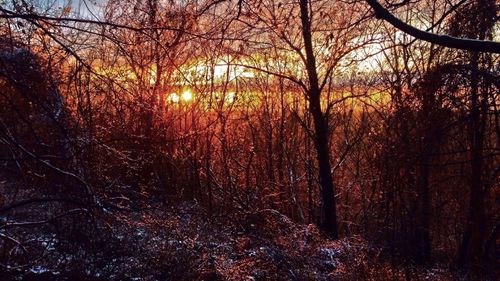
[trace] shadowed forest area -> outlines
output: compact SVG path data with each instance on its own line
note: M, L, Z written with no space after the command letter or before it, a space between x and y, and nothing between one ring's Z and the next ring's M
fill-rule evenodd
M498 280L500 264L500 3L494 0L0 0L0 280L475 280Z

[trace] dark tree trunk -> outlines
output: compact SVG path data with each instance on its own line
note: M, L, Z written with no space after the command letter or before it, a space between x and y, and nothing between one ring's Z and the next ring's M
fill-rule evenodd
M315 144L319 169L319 174L321 189L321 197L323 202L322 217L323 217L322 228L330 237L334 239L338 238L338 234L336 216L336 203L333 183L331 175L331 166L329 160L328 125L324 116L320 108L319 95L314 99L311 94L310 109L313 116L315 131Z
M483 139L484 137L481 123L478 93L478 54L473 54L472 63L471 90L470 100L471 104L471 108L469 124L471 163L470 161L471 169L470 196L469 203L469 211L459 255L459 266L466 268L475 268L481 264L482 251L484 240L485 226L484 193L482 177Z
M421 262L426 263L430 262L431 256L431 246L430 223L430 217L431 199L429 187L430 168L431 160L430 156L431 150L430 137L429 135L424 138L424 146L423 153L421 157L419 181L420 202L419 211L420 220L418 224L419 231L418 236L420 252L420 257Z
M312 42L312 36L308 5L308 0L300 0L301 19L302 27L302 32L306 54L306 66L309 82L309 88L307 94L309 98L309 109L313 117L315 132L315 144L319 169L319 174L321 189L321 195L323 203L322 210L323 221L320 226L332 239L338 239L338 233L336 215L336 205L334 187L331 175L331 168L329 160L330 156L329 144L328 123L326 118L321 109L320 97L321 93Z
M418 199L417 242L418 260L425 264L429 263L431 259L431 252L430 213L431 206L430 177L431 173L430 166L432 163L432 154L436 151L435 139L440 137L433 136L437 134L436 125L437 120L435 120L436 114L438 107L435 95L439 83L435 81L435 74L431 73L430 80L423 83L425 85L421 91L423 106L421 110L420 121L423 125L421 132L423 137L420 150L417 185L419 198Z

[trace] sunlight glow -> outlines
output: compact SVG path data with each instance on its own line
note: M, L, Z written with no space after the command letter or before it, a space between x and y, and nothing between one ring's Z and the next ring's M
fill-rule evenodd
M187 91L184 91L182 95L182 99L187 102L188 101L192 100L193 96L191 92L189 90L185 90Z
M178 94L176 93L171 93L168 98L168 100L174 103L178 103L180 100L180 98Z
M227 96L225 97L228 102L232 103L234 102L236 97L236 93L234 92L229 92L225 95Z

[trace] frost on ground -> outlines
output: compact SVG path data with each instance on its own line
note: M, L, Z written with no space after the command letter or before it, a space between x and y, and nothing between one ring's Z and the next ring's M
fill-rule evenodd
M236 280L379 280L372 272L375 268L369 260L372 251L362 239L355 237L333 241L324 238L313 225L296 224L275 210L262 210L253 212L210 216L195 204L184 204L169 208L150 207L139 211L107 211L100 215L100 219L91 223L85 228L72 229L71 236L61 236L50 228L38 228L38 231L52 231L52 233L24 233L25 237L40 247L36 253L37 257L23 263L2 266L3 275L15 280ZM390 271L382 273L398 277L405 278L405 271ZM445 275L432 272L427 280L442 280Z

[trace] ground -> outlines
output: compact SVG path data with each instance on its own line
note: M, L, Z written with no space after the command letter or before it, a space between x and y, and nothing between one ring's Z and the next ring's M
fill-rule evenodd
M413 279L436 280L451 279L449 274L438 270L413 267L392 267L376 258L382 252L358 236L332 241L323 236L314 225L297 224L275 210L268 209L249 212L239 212L235 211L210 215L195 202L184 202L166 207L162 204L130 208L103 207L98 215L78 214L70 220L64 217L46 224L26 227L0 229L3 234L14 237L25 246L23 250L3 241L4 252L2 270L6 280L218 280L380 280L387 278L398 280ZM21 220L22 216L34 218L17 210L8 216L2 217L4 221ZM10 258L5 258L6 249L11 253Z

